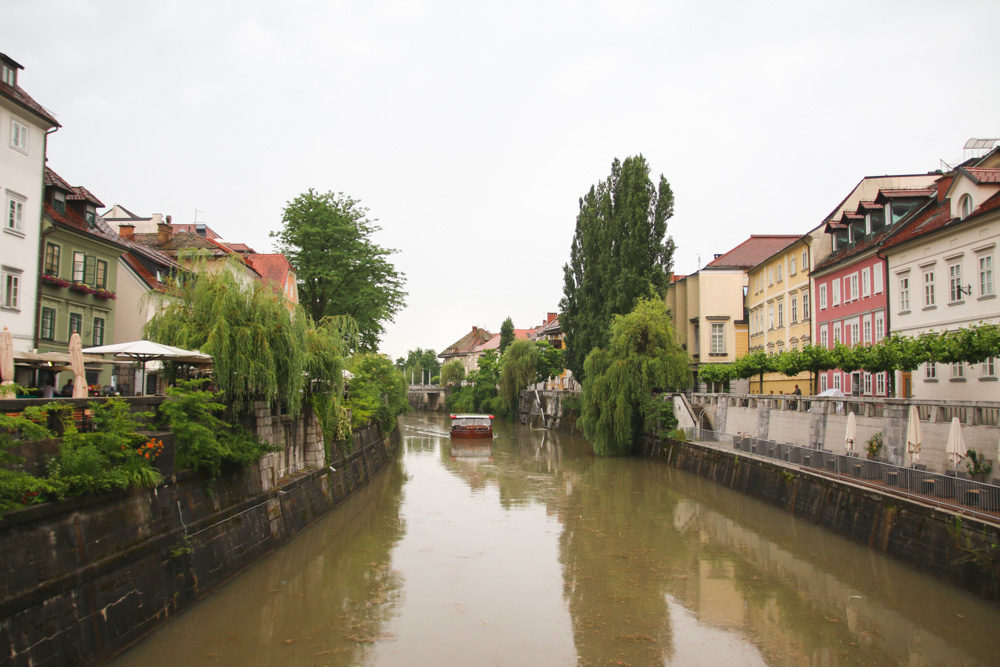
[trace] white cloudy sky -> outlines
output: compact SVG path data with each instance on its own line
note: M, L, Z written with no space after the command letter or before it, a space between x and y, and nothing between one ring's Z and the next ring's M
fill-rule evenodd
M509 314L519 328L536 324L559 302L579 195L608 173L612 159L642 152L675 189L676 209L668 230L678 244L674 270L684 274L753 233L805 233L865 174L921 172L961 156L967 137L1000 137L1000 91L994 56L1000 4L995 2L705 2L472 2L3 0L0 4L0 50L23 64L22 87L55 113L64 127L49 140L49 164L72 183L86 185L107 204L118 202L141 214L170 213L176 222L190 222L196 212L225 238L268 251L285 202L310 187L346 192L364 201L383 227L377 241L400 250L396 263L408 277L409 305L389 328L382 349L395 357L416 346L441 350L475 324L496 331Z

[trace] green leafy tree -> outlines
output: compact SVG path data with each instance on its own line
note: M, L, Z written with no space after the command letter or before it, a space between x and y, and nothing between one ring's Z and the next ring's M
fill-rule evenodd
M465 368L463 363L457 359L453 359L442 366L441 370L440 381L443 386L447 386L451 384L458 386L465 378Z
M387 356L375 353L358 353L352 358L349 369L354 376L350 381L348 394L347 405L352 410L352 427L364 426L371 420L377 421L385 432L391 431L395 426L397 416L409 409L407 398L407 385L402 373Z
M446 405L451 412L478 413L483 412L502 413L502 406L497 389L500 373L500 363L499 358L495 350L490 350L479 356L477 369L468 374L466 380L472 386L464 386L456 389L449 394Z
M515 329L511 318L507 317L502 324L500 331L499 353L502 357L508 346L515 340Z
M373 241L373 235L381 229L369 216L369 210L358 201L342 193L320 193L310 189L286 204L283 214L283 228L271 234L277 238L280 252L284 253L295 268L299 284L300 302L316 322L326 316L348 315L358 323L360 349L371 351L376 349L385 326L404 305L406 294L404 290L405 276L396 269L390 258L397 250L383 248Z
M627 455L639 441L643 433L660 430L664 420L664 403L656 399L656 394L685 388L689 380L688 370L690 358L677 344L674 330L662 300L655 298L640 301L631 314L615 317L611 325L609 349L596 348L587 356L586 375L583 384L581 423L585 437L593 444L595 453L604 456Z
M560 305L560 323L566 338L566 364L579 381L586 378L584 361L593 348L607 346L610 322L615 315L630 313L639 298L663 297L671 274L674 243L666 234L667 222L673 215L674 199L670 186L662 174L656 184L650 179L650 167L642 154L613 162L610 176L591 188L581 199L568 263L564 267L564 293Z
M402 370L408 383L415 384L422 384L429 381L436 375L440 373L441 365L433 349L424 350L419 347L409 351L406 358L397 359L396 366Z
M537 381L542 382L557 377L563 373L565 369L565 360L563 350L555 348L548 340L541 340L534 342L539 351L539 358L537 368Z
M528 385L537 381L541 352L538 346L533 342L525 340L519 340L512 342L501 358L498 389L504 414L511 416L516 413L519 400L520 391Z

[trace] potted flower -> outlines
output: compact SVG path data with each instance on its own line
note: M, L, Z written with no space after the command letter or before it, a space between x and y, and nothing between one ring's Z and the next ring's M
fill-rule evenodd
M992 470L993 465L991 461L987 459L985 455L973 449L968 449L967 454L966 463L970 478L975 480L984 482Z
M879 431L874 434L867 440L866 445L867 458L870 460L878 460L884 444L882 431Z
M77 292L85 294L90 294L94 293L94 289L83 283L75 282L70 285L70 289Z
M116 295L115 293L103 288L98 288L93 292L96 297L103 299L116 299Z
M72 284L70 283L71 282L53 275L47 274L42 274L41 279L42 281L55 286L62 287L68 287Z

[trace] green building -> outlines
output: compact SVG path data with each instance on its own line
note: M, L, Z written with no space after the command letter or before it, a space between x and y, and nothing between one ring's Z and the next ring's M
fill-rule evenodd
M79 331L84 348L111 343L114 337L116 283L119 259L125 250L118 235L97 220L96 209L104 205L91 193L81 186L71 186L53 171L45 167L41 241L42 258L39 285L39 300L37 312L36 345L39 352L67 352L70 335ZM111 383L112 370L110 365L87 367L87 384L104 386ZM55 380L57 389L73 376L70 371L64 371ZM40 386L49 378L39 377Z

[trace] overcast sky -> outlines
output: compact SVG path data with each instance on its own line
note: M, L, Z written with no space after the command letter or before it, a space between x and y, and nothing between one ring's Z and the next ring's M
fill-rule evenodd
M961 156L966 138L1000 136L1000 87L994 54L1000 10L999 2L641 2L240 2L1 0L0 50L25 66L19 83L64 126L49 140L49 164L72 184L88 186L105 204L120 203L139 214L172 213L174 222L205 221L225 238L268 252L286 202L308 188L346 192L364 202L383 227L377 242L399 250L395 263L407 275L408 305L389 326L381 348L395 358L418 346L439 351L476 325L497 331L508 314L520 329L537 324L558 306L579 197L610 171L611 160L642 152L674 189L676 208L667 230L677 243L674 271L685 274L754 233L806 233L866 174L927 172Z

